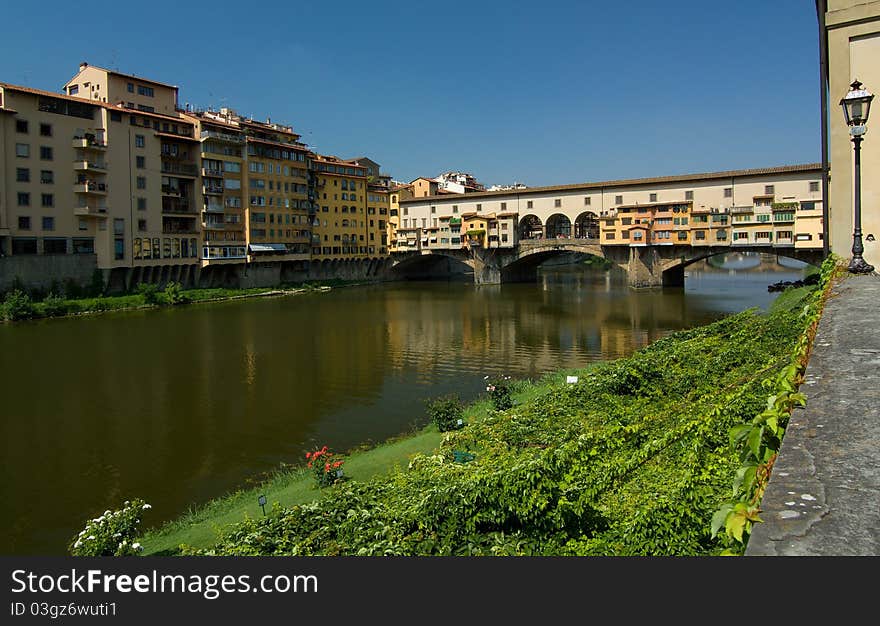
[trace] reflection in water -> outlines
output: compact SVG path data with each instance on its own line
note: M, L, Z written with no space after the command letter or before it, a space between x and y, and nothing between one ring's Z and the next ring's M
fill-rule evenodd
M139 311L71 320L49 320L0 327L0 390L6 406L0 428L6 474L0 489L0 554L63 554L68 538L82 527L84 520L129 498L142 497L153 505L151 525L179 515L193 502L204 502L286 462L299 464L306 447L326 444L337 450L387 438L425 421L423 400L453 391L470 400L482 390L482 376L493 372L534 378L548 371L626 355L670 331L703 323L751 306L766 307L776 295L766 292L769 283L800 278L801 271L776 267L771 272L715 270L704 263L690 266L685 289L632 291L618 275L558 267L542 272L537 283L479 287L462 283L399 283L291 297L195 305L173 310Z

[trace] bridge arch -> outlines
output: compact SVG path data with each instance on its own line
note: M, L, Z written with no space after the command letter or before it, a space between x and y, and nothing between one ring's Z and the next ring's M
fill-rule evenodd
M542 221L535 214L529 214L522 217L519 222L519 239L541 239L544 235L544 227Z
M391 273L402 279L423 280L438 278L448 279L455 276L473 275L474 269L473 261L464 253L458 253L454 251L435 250L428 254L413 253L396 260L391 267Z
M519 252L516 257L501 265L501 283L530 281L537 280L537 269L540 264L556 256L572 253L578 253L590 255L601 258L606 258L603 248L597 244L592 245L581 243L565 243L559 240L536 241L529 244L521 244Z
M598 239L600 230L598 215L591 211L586 211L578 215L575 221L574 228L574 237L580 239Z
M560 213L556 213L547 218L546 224L546 239L570 239L572 234L572 224L570 219L565 215Z

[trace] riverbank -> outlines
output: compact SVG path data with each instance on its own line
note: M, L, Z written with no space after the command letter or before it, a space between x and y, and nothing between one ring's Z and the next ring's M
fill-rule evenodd
M496 412L485 398L465 408L467 428L454 433L421 432L407 449L400 441L349 457L345 466L350 481L326 490L315 489L313 476L299 469L283 473L266 485L221 499L142 538L147 554L170 554L183 543L186 553L225 554L540 554L714 554L726 548L724 537L710 537L708 519L728 494L738 460L727 439L728 428L753 417L766 401L761 381L779 367L802 331L797 316L811 287L784 291L765 316L751 310L659 340L628 358L519 383L514 394L517 405L510 411ZM263 519L256 502L262 492L280 506ZM559 535L574 514L584 527L577 537ZM475 461L464 464L451 462L457 450L475 454ZM331 527L315 521L329 516L340 521ZM531 493L529 502L518 501L514 494ZM566 383L568 375L578 376L578 384ZM369 539L374 529L385 539Z
M53 317L72 317L102 313L145 309L250 298L287 296L320 291L328 291L333 288L373 284L366 281L350 281L339 279L333 279L285 285L272 288L228 289L224 288L182 289L174 283L162 290L151 286L143 287L140 292L113 296L100 296L88 298L65 298L51 294L35 302L27 292L17 290L8 293L0 305L0 321L12 322Z

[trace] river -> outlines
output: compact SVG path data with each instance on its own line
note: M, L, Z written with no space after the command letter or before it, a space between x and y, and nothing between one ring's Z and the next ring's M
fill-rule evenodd
M801 278L802 270L765 262L756 267L735 259L729 265L748 269L716 269L702 262L689 267L684 289L631 291L617 274L564 266L542 269L537 283L478 287L462 282L410 282L346 288L291 297L255 299L0 325L0 393L4 478L0 487L0 554L61 555L87 518L120 506L123 500L141 497L154 506L146 522L153 526L280 466L301 463L305 449L326 444L339 452L369 441L377 442L427 422L423 400L452 392L469 401L480 393L485 374L506 374L519 378L625 355L674 330L702 324L750 307L767 307L777 294L767 292L768 283Z

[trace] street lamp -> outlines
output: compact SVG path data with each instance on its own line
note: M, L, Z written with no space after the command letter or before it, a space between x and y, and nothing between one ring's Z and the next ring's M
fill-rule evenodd
M851 273L861 274L873 272L874 267L866 263L862 257L864 250L862 241L861 222L860 155L861 143L865 134L873 94L866 90L859 81L855 80L850 86L850 90L840 102L844 113L854 147L855 162L854 191L854 227L852 253L852 258L848 268Z

